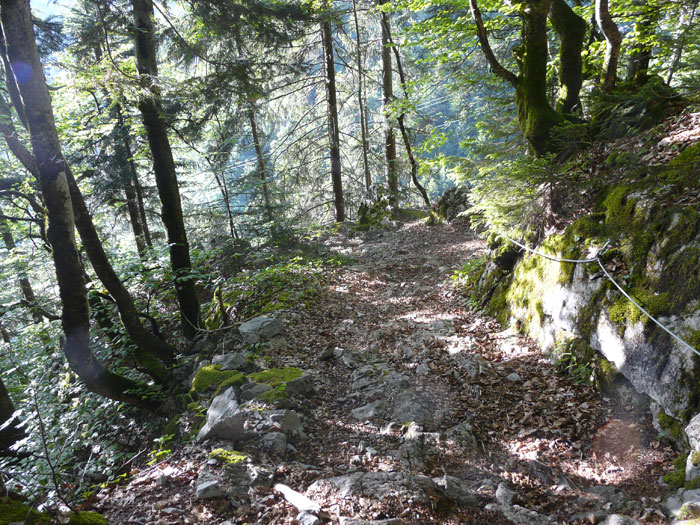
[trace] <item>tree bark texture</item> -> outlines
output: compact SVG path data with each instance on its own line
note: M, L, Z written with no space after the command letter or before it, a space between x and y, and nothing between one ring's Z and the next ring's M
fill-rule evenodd
M327 103L328 135L329 133L331 174L334 198L336 222L341 222L345 221L345 204L342 183L338 116L334 50L331 21L325 21L321 22L322 41L325 69L325 83Z
M139 406L153 408L153 401L145 400L137 391L143 386L136 382L108 371L91 351L89 333L89 308L83 270L75 239L75 225L68 179L69 171L61 152L48 90L36 46L28 0L2 0L0 14L9 62L23 102L34 156L40 176L40 182L49 225L48 238L52 248L60 297L63 306L62 321L64 335L63 348L71 369L75 371L89 390L105 396Z
M191 340L200 326L200 307L194 280L190 277L191 263L174 161L163 115L159 90L156 84L158 74L153 20L154 12L152 0L132 0L134 23L135 52L138 72L143 88L149 92L147 96L142 96L138 102L153 159L153 164L158 191L162 206L161 215L167 234L171 264L175 278L175 284L181 317L181 324L184 335Z
M608 0L595 0L595 13L596 21L606 41L606 49L603 69L601 81L602 89L606 92L611 92L615 87L622 37L617 26L610 15Z
M645 84L649 78L648 72L653 50L652 45L648 42L643 42L636 45L632 51L627 67L626 74L626 81L641 86ZM641 19L635 24L636 38L647 39L655 32L660 14L658 9L650 7L644 2L636 1L634 5L642 11Z
M387 175L390 196L396 206L399 202L399 187L398 166L395 135L391 122L391 113L389 107L394 98L393 91L393 72L392 68L390 34L388 32L388 15L382 11L381 16L381 32L382 36L381 41L382 48L381 52L382 64L382 85L385 121L385 152Z
M697 11L698 1L695 0L693 4L690 13L685 13L683 17L682 17L680 33L677 38L675 50L668 74L666 84L670 85L683 53L685 46L688 32L693 25Z
M521 14L522 20L522 43L517 52L520 69L516 90L516 100L520 127L534 154L539 157L551 150L550 133L552 128L564 121L563 116L552 108L547 100L546 75L548 53L547 30L547 21L551 0L528 0L522 4Z
M581 113L579 94L583 83L582 64L582 50L587 28L586 22L571 9L565 0L552 0L552 4L550 9L549 18L560 42L559 51L560 70L559 77L559 92L555 107L557 111L566 114Z

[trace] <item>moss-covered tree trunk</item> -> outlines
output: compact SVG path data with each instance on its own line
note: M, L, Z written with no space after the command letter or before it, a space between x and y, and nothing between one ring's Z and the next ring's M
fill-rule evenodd
M194 281L191 277L191 261L174 161L162 109L161 98L156 79L158 75L153 17L154 11L152 0L132 0L134 24L134 38L137 67L142 87L148 94L141 97L138 103L149 143L159 197L162 205L161 215L167 234L172 269L175 276L175 285L179 306L183 334L188 338L193 338L200 326L200 305Z
M606 41L606 49L603 70L601 80L602 89L607 92L612 91L615 87L622 37L617 26L610 15L608 0L595 0L595 13L596 21Z
M563 122L563 116L553 109L547 100L546 79L548 53L547 30L547 21L551 0L529 0L522 3L521 13L522 21L522 43L517 52L520 71L516 88L516 100L520 127L534 154L540 156L551 151L550 132L553 127Z
M649 78L648 71L652 56L653 48L650 40L656 29L660 14L659 10L654 6L650 6L645 3L638 0L633 3L642 13L641 17L635 25L634 31L637 42L635 44L629 59L626 72L626 81L631 82L638 86L644 85Z
M334 197L336 222L341 222L345 221L345 203L342 183L338 116L334 50L331 22L325 19L321 24L322 42L324 60L328 131L330 146L330 153L331 175Z
M89 390L111 398L139 406L153 408L154 402L143 397L143 386L136 382L108 371L90 350L89 323L89 308L83 272L74 234L75 228L71 197L68 180L69 171L61 152L48 90L36 46L31 15L28 0L2 0L0 16L9 62L15 79L21 78L22 82L17 82L25 113L33 151L40 177L40 182L49 226L48 237L52 249L60 298L63 307L62 322L64 336L63 349L71 369L75 371Z
M551 151L550 133L553 127L564 121L563 115L552 108L547 99L546 76L548 52L547 33L547 19L552 0L527 0L520 2L520 14L522 21L521 44L516 53L519 69L517 76L500 64L490 46L486 29L476 0L470 0L471 11L476 24L477 34L481 48L494 73L512 85L516 91L519 126L534 155L541 156Z
M387 179L390 196L396 206L399 202L399 186L398 167L395 132L391 124L392 119L389 107L393 100L393 72L391 54L391 39L389 31L389 23L387 13L380 13L381 19L381 36L382 82L383 102L384 106L385 128L385 154L387 174Z
M581 111L579 95L583 83L582 62L582 50L587 28L585 20L576 14L566 2L566 0L552 0L549 17L560 43L559 50L560 71L559 78L559 92L555 107L558 112L568 115Z

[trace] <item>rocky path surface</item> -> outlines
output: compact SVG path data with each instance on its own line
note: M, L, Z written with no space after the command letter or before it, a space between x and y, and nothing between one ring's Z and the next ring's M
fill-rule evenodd
M448 278L466 260L484 253L484 243L463 228L446 224L430 228L419 222L403 224L395 231L375 231L359 236L336 235L322 241L325 249L350 257L353 262L333 272L318 303L284 312L285 332L266 352L267 367L297 367L305 371L302 381L286 385L288 398L274 410L249 400L253 389L230 390L227 410L237 413L235 426L190 445L167 460L140 472L134 481L103 496L102 509L118 523L341 523L345 524L480 523L606 523L610 524L665 523L661 501L667 491L657 483L671 454L634 407L602 398L587 385L577 384L554 368L531 342L470 309ZM246 461L228 466L210 455L216 447L246 451ZM134 511L138 487L146 504Z

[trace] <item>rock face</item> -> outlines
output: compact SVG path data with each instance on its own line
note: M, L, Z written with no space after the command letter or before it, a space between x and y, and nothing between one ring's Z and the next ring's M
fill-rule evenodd
M197 440L201 441L211 437L219 437L219 438L233 441L243 438L245 434L244 426L245 420L245 415L240 409L233 386L229 388L214 398L207 412L207 421L197 435Z
M648 396L670 416L685 422L700 409L700 399L696 385L700 376L699 361L692 351L671 337L648 318L615 288L597 263L581 264L558 262L533 254L520 254L513 269L496 264L497 253L510 250L511 243L503 238L500 246L494 246L494 257L478 278L476 296L484 298L485 305L504 324L514 321L557 360L574 354L577 363L587 365L600 385L609 384L619 371L639 393ZM554 257L580 259L595 257L606 241L612 238L614 242L601 257L607 271L667 328L687 340L697 340L700 333L700 311L696 308L700 285L696 276L700 268L700 237L694 216L684 209L674 210L654 201L653 196L642 192L632 194L629 187L613 187L594 214L582 218L571 224L563 234L549 236L534 250Z
M466 187L458 186L449 189L443 193L437 203L439 213L449 222L453 221L459 214L467 210L471 205L469 197L469 191Z

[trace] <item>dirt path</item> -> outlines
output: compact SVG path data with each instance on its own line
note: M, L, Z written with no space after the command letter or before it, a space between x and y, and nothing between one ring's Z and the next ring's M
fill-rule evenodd
M664 523L656 509L663 491L657 483L670 455L633 408L603 399L588 386L577 384L557 371L530 340L502 329L495 321L471 311L448 278L466 260L484 253L485 243L461 227L445 225L429 228L419 222L402 225L397 231L377 231L354 237L338 235L324 241L325 249L351 257L354 262L334 271L317 306L285 312L287 345L270 356L272 366L294 366L306 370L312 377L316 395L295 400L289 407L302 416L305 433L280 457L276 457L254 440L244 444L246 453L274 473L274 480L312 498L321 508L320 521L296 521L298 512L278 491L263 487L251 488L246 503L231 508L193 502L177 517L160 515L158 523L287 523L358 523L340 516L361 520L401 520L382 523L596 523L611 513L625 514L646 523ZM170 460L190 486L213 446L193 445ZM159 494L147 496L162 502L177 497L153 483L145 485Z

